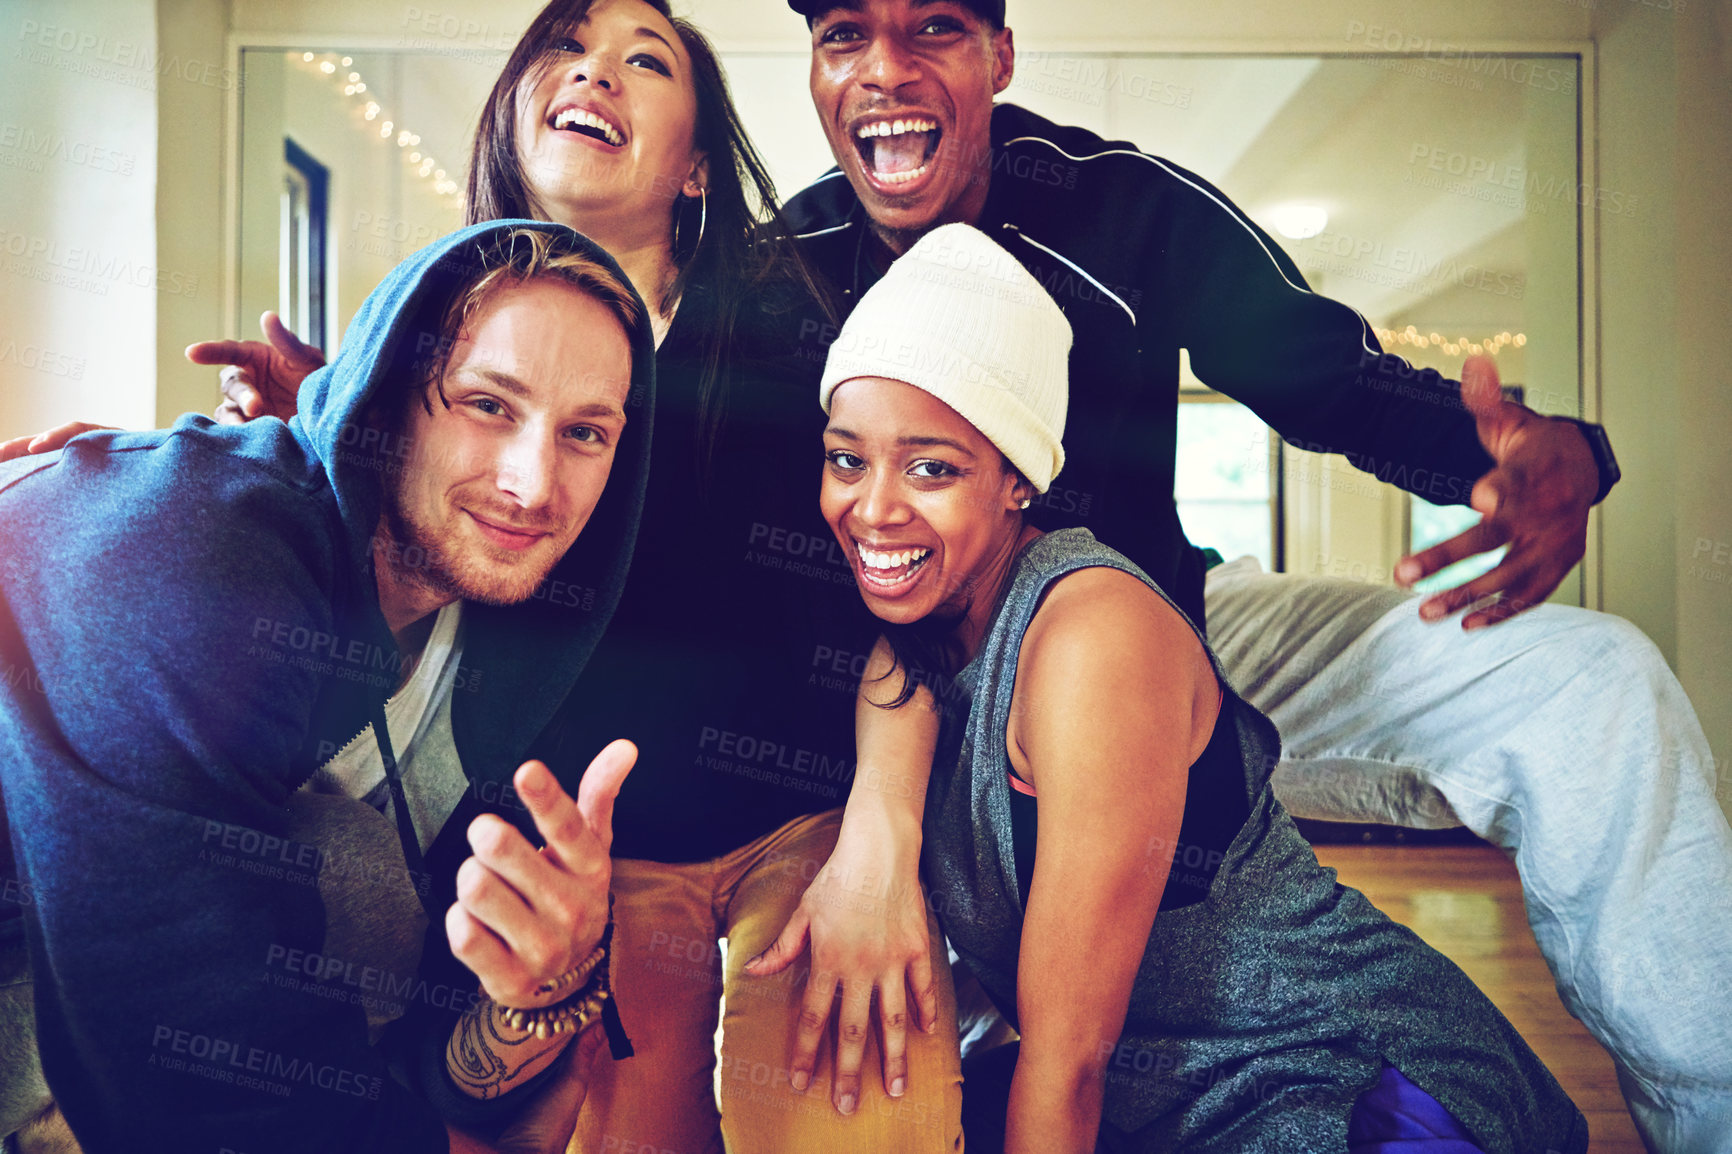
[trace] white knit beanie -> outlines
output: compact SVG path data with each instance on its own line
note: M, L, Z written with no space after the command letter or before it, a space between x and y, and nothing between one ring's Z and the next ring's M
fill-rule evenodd
M860 376L905 381L945 402L989 439L1039 492L1045 493L1065 462L1062 443L1068 396L1068 356L1073 337L1067 319L1042 286L1006 251L973 226L950 224L929 232L903 254L857 304L830 349L820 388L820 402L827 414L834 389Z

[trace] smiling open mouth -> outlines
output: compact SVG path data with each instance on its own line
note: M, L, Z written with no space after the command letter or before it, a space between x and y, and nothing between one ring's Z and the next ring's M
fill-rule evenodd
M873 122L856 129L854 142L864 165L880 182L890 185L908 183L925 174L942 136L942 129L931 119L916 117Z
M570 108L562 111L554 117L553 126L556 130L567 131L590 137L614 147L622 146L625 138L619 128L595 113L582 109Z
M901 584L912 578L932 556L931 548L902 550L895 552L882 552L869 549L855 541L857 553L860 559L862 576L874 586L893 587Z

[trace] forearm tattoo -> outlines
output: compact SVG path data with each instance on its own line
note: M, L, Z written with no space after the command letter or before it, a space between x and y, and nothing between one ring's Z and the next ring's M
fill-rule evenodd
M543 1040L531 1033L515 1031L497 1019L493 1003L483 997L479 1005L465 1013L456 1026L447 1047L447 1066L455 1085L475 1098L492 1099L510 1091L532 1065L558 1052L568 1038L562 1036Z

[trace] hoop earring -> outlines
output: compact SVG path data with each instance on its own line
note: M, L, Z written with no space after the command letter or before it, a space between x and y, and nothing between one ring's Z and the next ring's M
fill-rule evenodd
M700 188L700 230L696 241L692 247L691 251L694 255L703 239L707 225L707 188ZM676 217L676 225L674 243L676 253L682 247L680 243L681 221ZM683 199L689 201L689 197Z

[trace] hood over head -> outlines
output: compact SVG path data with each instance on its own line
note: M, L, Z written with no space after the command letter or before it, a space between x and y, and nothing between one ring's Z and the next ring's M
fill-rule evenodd
M470 780L506 783L566 696L614 612L629 567L647 482L654 397L654 342L646 310L639 301L638 322L628 332L633 364L626 423L604 492L578 539L529 601L497 607L470 601L464 607L464 647L451 716L457 747ZM630 282L603 248L563 224L507 219L466 227L411 255L391 272L358 308L335 359L305 380L291 427L322 461L341 514L352 558L369 572L388 470L401 467L408 451L396 431L394 410L378 404L390 390L405 392L419 384L417 366L437 347L442 319L456 292L474 280L484 251L512 229L536 230L553 236L557 252L581 252L615 273L630 290ZM597 749L614 735L598 735Z

